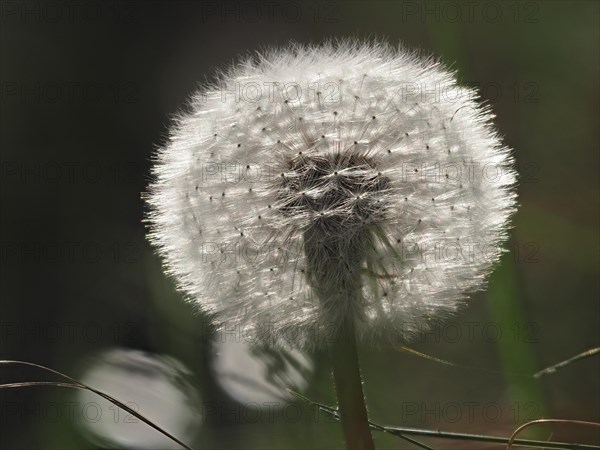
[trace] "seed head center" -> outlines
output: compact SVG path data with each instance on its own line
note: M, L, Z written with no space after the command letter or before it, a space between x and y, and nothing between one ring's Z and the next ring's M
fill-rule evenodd
M299 155L288 162L288 171L279 181L279 197L282 202L282 213L292 216L296 214L316 213L314 226L321 223L330 227L336 224L357 225L364 225L382 217L384 206L381 200L382 195L389 187L389 179L378 171L373 161L366 156L354 153L346 154L337 154L312 156Z

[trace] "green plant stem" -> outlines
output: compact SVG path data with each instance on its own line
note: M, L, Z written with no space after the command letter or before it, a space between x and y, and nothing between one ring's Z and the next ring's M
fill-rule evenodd
M354 328L348 325L341 326L336 337L330 347L330 354L337 397L339 413L347 448L353 450L374 450L375 448L371 432L363 393Z

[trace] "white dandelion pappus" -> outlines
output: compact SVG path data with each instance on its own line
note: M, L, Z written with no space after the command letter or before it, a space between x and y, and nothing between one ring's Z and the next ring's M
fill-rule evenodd
M491 124L492 113L476 101L475 91L457 85L454 75L436 61L383 44L345 41L314 46L293 45L246 59L197 93L191 102L192 112L179 117L167 145L158 152L148 193L150 238L164 260L166 269L189 300L215 316L215 320L273 340L301 338L308 345L318 345L343 322L353 323L358 339L392 334L404 338L459 309L468 293L484 287L485 278L500 255L515 204L513 159Z

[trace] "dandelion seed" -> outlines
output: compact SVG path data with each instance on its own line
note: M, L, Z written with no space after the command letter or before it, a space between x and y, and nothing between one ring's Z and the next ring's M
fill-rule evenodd
M150 241L157 247L167 270L190 300L220 320L263 332L265 340L300 339L310 345L322 345L323 331L351 322L359 339L392 335L406 339L435 319L445 318L461 307L469 293L484 287L485 278L500 256L515 204L513 159L493 127L490 109L480 106L474 91L457 85L454 75L434 60L382 44L345 42L315 46L292 46L250 58L221 75L217 84L206 86L191 103L193 113L180 117L166 146L157 153L153 173L155 178L148 190ZM260 167L259 177L232 177L226 166ZM260 97L245 98L246 86L265 87ZM296 85L295 97L283 88Z

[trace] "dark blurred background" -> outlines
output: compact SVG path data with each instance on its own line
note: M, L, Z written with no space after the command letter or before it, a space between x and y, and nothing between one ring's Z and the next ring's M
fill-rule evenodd
M37 362L76 376L128 402L196 448L344 448L339 426L306 405L289 400L283 388L292 384L318 402L335 403L326 354L274 355L214 336L205 318L183 302L145 239L141 193L146 187L153 150L163 142L172 119L199 85L242 53L294 40L307 43L342 36L379 37L436 55L456 69L462 83L477 86L496 114L498 128L515 153L520 174L519 204L508 252L491 277L488 291L473 296L468 310L410 345L413 349L454 363L450 366L390 348L361 348L365 387L372 420L387 424L507 436L523 422L541 417L600 421L600 356L585 358L536 380L532 373L599 345L599 181L599 1L448 2L422 1L290 1L280 2L71 2L5 1L1 3L0 328L0 358ZM0 391L0 445L1 449L178 448L151 430L99 398L61 388L38 387ZM599 444L599 431L567 424L533 430L528 436ZM1 382L57 379L32 368L0 366ZM428 440L436 448L501 448L488 444ZM396 438L376 433L378 448L412 448Z

